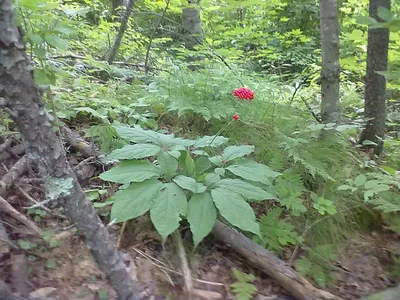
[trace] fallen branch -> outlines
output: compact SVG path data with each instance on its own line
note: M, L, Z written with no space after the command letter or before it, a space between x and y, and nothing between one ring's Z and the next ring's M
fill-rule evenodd
M236 230L219 221L218 220L212 231L213 235L220 241L228 245L234 250L245 258L256 267L269 276L274 279L284 288L295 297L300 300L341 300L341 298L322 290L316 288L305 279L299 275L283 261L271 252L265 249L252 241Z
M43 236L43 232L36 224L31 221L23 214L19 212L2 197L0 195L0 211L1 211L8 214L26 226L33 231L36 235L40 237Z
M27 169L27 165L28 159L26 155L25 155L15 163L11 169L0 179L0 196L4 196L6 192L14 183Z
M397 300L399 299L400 289L400 284L399 286L385 290L369 296L361 298L361 300Z
M18 158L20 155L24 154L25 150L25 146L22 144L18 144L10 149L10 150L0 153L0 161L4 161L12 157Z
M63 126L62 128L61 126L61 131L64 137L71 146L78 151L84 155L84 157L88 158L93 156L94 157L98 157L100 156L100 152L96 149L94 145L91 145L84 139L75 131L65 126Z
M182 273L183 274L184 288L185 293L188 300L192 300L192 295L193 285L192 278L184 247L180 233L177 229L173 234L176 245L178 251L178 255L180 260Z

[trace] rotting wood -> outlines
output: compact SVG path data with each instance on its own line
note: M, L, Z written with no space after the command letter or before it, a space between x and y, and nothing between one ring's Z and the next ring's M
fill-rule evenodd
M220 241L229 246L257 268L278 282L281 286L299 300L341 300L341 298L330 293L316 288L305 279L299 275L283 261L274 254L255 243L236 230L219 221L218 220L212 231L213 235Z
M34 160L38 167L39 174L46 179L47 183L54 185L47 194L48 199L54 204L62 204L66 214L84 238L84 242L91 252L100 269L106 274L111 284L116 291L120 300L134 300L138 299L134 282L130 275L118 251L112 243L108 232L88 200L68 162L57 135L52 130L52 117L46 113L39 91L33 79L32 67L25 52L25 47L20 33L15 24L12 0L0 0L0 50L2 54L0 58L0 97L4 97L8 103L7 108L12 112L11 117L20 131L27 149L27 154Z
M27 270L28 264L27 259L24 254L12 254L11 259L11 285L14 291L18 291L18 295L26 297L29 294L30 290L29 282L28 269Z

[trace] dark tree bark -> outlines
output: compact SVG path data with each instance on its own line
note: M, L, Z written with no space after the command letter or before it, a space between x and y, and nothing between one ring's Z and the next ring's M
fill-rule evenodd
M339 49L340 45L339 38L339 30L338 13L337 0L320 0L320 31L321 41L322 59L321 82L321 115L323 123L340 123L341 116L340 109L340 101L339 97L340 83Z
M118 295L119 299L127 300L138 299L135 293L135 285L128 273L126 267L117 250L111 242L108 232L102 223L78 182L76 177L68 162L60 141L57 135L52 131L52 119L46 112L39 93L32 76L32 67L26 54L22 38L15 23L12 0L0 0L0 98L4 97L7 102L7 107L13 120L20 130L30 160L35 162L41 175L46 180L46 197L54 203L61 203L68 217L75 225L102 271L106 274Z
M130 0L126 8L126 11L122 19L120 27L116 38L113 46L108 57L107 61L110 65L114 61L115 57L117 54L123 38L125 31L126 31L129 19L132 12L133 6L135 2L135 0Z
M383 140L385 132L386 110L386 81L385 77L377 72L387 70L389 37L389 30L385 28L369 28L368 33L367 60L367 67L365 85L364 105L365 113L366 125L360 136L360 143L366 140L374 141L378 146L368 146L373 154L380 155L383 149ZM381 22L377 14L378 7L390 8L391 0L370 0L369 7L369 15Z

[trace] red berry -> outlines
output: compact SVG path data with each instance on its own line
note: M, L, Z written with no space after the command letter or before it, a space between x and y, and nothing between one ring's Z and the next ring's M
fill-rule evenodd
M239 115L235 114L233 116L234 121L235 120L239 120Z

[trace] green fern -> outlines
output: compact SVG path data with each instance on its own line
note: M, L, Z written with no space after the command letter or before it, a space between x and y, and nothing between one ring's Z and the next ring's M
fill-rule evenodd
M290 210L294 216L300 216L300 214L306 212L307 208L303 204L303 200L301 197L305 189L300 175L296 173L293 169L289 169L284 172L283 175L278 177L275 182L275 186L277 194L280 200L280 204Z
M286 222L280 219L283 209L281 208L273 208L268 211L268 214L262 216L260 222L260 227L261 239L257 235L254 239L255 242L268 249L272 251L280 251L282 247L286 246L290 244L294 245L298 243L303 241L303 238L296 233L295 228L292 224Z
M118 136L115 129L112 125L108 124L98 124L100 125L95 125L88 129L85 136L93 138L96 143L100 146L100 151L104 153L108 153L116 149L120 148L126 144L126 142Z
M234 294L236 299L239 300L250 300L257 291L257 290L256 286L251 282L254 282L255 278L254 274L249 274L243 273L236 269L232 269L232 274L236 281L231 285L232 291Z
M314 248L307 249L307 254L296 262L296 269L300 275L305 276L311 276L314 281L321 287L324 288L330 286L335 280L332 275L332 271L333 267L331 262L335 260L337 256L332 245L327 244L323 245L320 245Z

